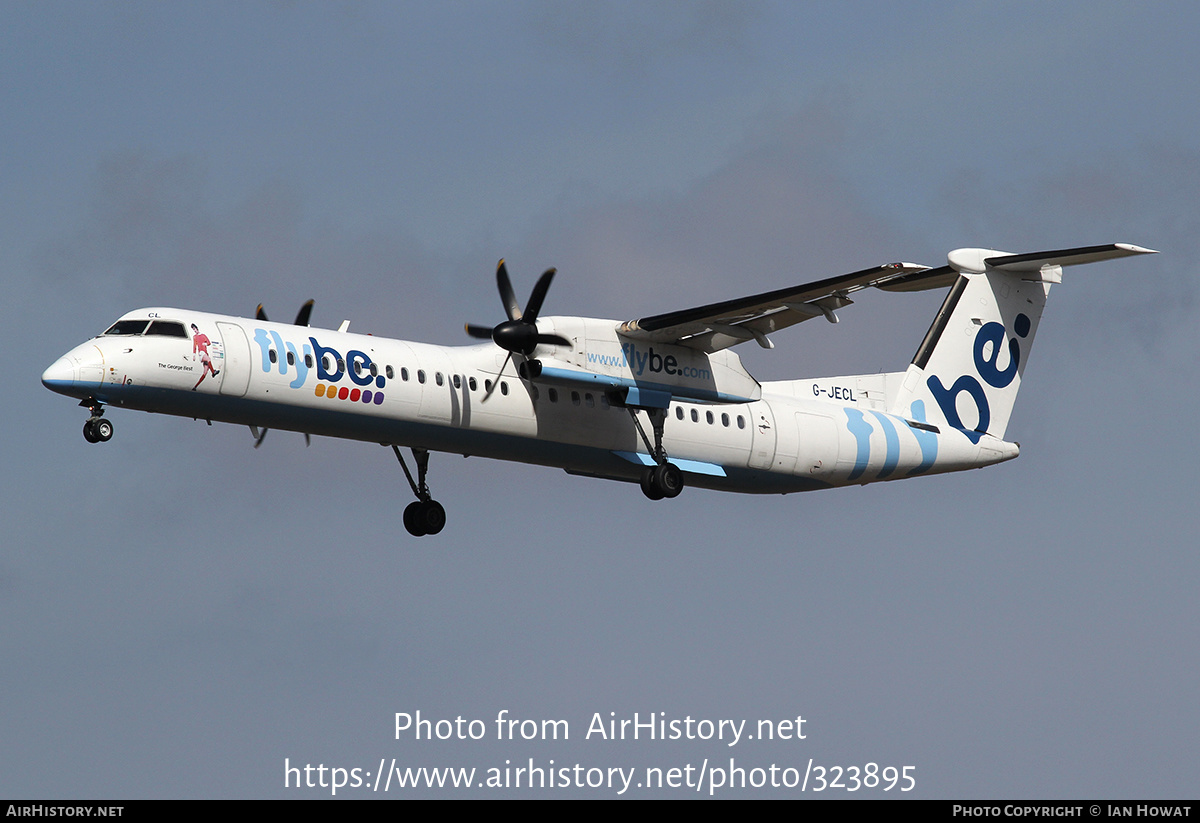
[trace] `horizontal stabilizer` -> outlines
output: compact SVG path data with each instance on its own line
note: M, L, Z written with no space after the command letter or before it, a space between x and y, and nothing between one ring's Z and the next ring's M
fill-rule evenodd
M1077 265L1115 259L1134 255L1158 253L1153 250L1130 244L1109 244L1103 245L1019 254L1013 254L986 249L958 249L949 254L949 263L956 271L967 273L981 273L988 267L1010 272L1038 272L1051 267Z

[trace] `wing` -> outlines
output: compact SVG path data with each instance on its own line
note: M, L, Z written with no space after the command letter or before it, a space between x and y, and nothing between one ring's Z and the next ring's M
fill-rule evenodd
M753 339L765 348L774 348L767 334L815 317L824 316L831 322L838 322L834 310L851 304L848 294L869 287L890 287L895 290L915 290L933 288L952 282L957 273L947 267L938 269L898 262L793 287L689 309L661 314L623 323L618 330L621 335L634 339L683 345L711 353Z

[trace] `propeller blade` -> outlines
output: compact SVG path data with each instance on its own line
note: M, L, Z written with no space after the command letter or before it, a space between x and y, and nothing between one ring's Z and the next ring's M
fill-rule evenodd
M507 367L514 354L510 351L507 356L500 369L495 380L493 381L491 386L485 394L480 403L486 403L498 386L503 376L505 368Z
M479 339L489 339L511 354L521 354L527 357L532 355L538 344L564 345L570 347L574 344L566 338L555 334L540 334L535 323L556 272L554 268L547 269L538 280L533 289L525 312L521 311L507 271L506 263L502 258L497 265L497 286L509 319L491 328L467 323L464 329L469 336Z
M255 315L256 319L265 322L269 322L261 302L257 307L256 313Z
M543 273L535 285L527 304L526 310L520 319L531 324L535 323L551 282L556 272L556 268L550 268Z
M314 304L314 300L310 299L301 306L296 316L294 325L301 326L308 326L311 314Z
M514 321L522 319L522 313L506 269L505 261L501 259L498 264L497 271L497 283L501 298L509 319Z

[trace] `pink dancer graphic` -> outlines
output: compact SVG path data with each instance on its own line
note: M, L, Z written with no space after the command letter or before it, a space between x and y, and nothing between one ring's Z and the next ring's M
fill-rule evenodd
M202 363L202 374L192 390L196 390L210 372L215 378L220 372L213 368L208 349L211 343L210 337L200 332L195 323L190 325L193 332L193 360L195 360L198 352Z

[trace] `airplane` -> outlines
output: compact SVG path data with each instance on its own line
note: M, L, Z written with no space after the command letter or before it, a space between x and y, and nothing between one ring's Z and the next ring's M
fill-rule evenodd
M105 405L249 426L257 449L270 429L380 443L394 451L416 499L403 510L403 525L412 536L437 535L446 523L446 511L431 495L427 479L430 452L455 453L562 468L570 474L637 483L649 499L675 498L686 485L728 492L784 494L985 467L1018 457L1019 445L1003 439L1048 293L1064 267L1156 252L1128 243L1019 254L976 248L956 249L941 267L891 263L802 285L624 322L584 317L540 315L555 269L544 271L522 310L502 259L495 274L506 319L494 326L467 324L474 345L449 347L349 333L347 320L336 331L309 327L311 299L290 325L269 321L260 304L254 319L159 307L130 311L99 335L67 352L41 375L47 389L75 398L91 413L82 430L88 443L108 442L115 432ZM900 292L948 287L948 293L907 369L899 372L759 382L748 373L732 347L748 341L773 349L772 333L816 317L834 323L854 292L869 288ZM400 448L411 449L415 479Z

